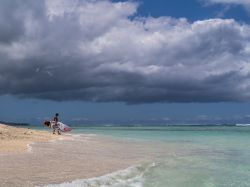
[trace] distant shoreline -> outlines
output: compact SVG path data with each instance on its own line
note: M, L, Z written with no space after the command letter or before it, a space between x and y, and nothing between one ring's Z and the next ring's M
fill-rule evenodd
M96 122L90 122L88 123L83 123L69 124L70 126L75 127L153 127L178 127L209 127L229 126L227 127L238 126L250 126L250 123L225 123L200 123L202 124L196 123L151 123L143 123L145 122L139 123L126 123L122 122L120 123L116 122L112 123L113 122L108 123ZM0 124L5 124L10 126L19 127L38 127L42 125L37 124L33 124L21 122L16 122L0 121Z
M28 123L20 123L12 122L0 121L0 124L3 124L11 126L30 126L30 124Z

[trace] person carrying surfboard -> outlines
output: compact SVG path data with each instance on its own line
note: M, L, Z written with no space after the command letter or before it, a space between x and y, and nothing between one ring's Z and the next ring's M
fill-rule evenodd
M56 130L59 136L60 134L61 136L60 130L58 125L59 117L58 119L59 114L57 113L56 113L53 119L54 124L53 122L52 126L53 130L53 133L54 135Z

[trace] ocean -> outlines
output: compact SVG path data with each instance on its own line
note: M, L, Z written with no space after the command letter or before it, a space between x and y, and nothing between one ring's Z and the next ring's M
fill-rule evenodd
M106 187L110 186L119 187L250 187L250 126L187 126L145 127L141 126L135 127L117 127L113 126L89 127L84 127L78 126L73 128L72 134L87 134L99 136L104 136L114 140L133 142L140 142L146 149L148 144L153 152L148 151L144 154L150 154L150 162L139 165L131 166L130 168L94 178L88 179L81 179L71 182L49 186L72 187L79 186L97 186Z

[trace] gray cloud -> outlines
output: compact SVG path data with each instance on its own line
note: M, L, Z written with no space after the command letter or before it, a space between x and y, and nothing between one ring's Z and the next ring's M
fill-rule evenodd
M0 1L1 12L0 33L0 94L10 94L22 97L57 100L116 101L131 103L160 102L203 102L244 101L249 100L250 96L249 70L250 44L249 25L237 23L233 20L214 19L198 21L191 23L184 19L176 19L169 17L152 18L148 17L139 17L131 18L136 12L138 4L133 2L118 2L91 0L75 0L69 1L59 0L34 2L34 1L6 1Z

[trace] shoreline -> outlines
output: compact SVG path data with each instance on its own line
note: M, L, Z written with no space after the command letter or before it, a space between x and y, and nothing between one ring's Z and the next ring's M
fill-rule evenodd
M56 140L50 140L46 142L35 143L31 143L32 153L27 152L20 154L0 154L0 186L25 187L68 187L83 186L94 187L128 186L132 187L139 186L152 186L156 183L160 186L186 186L202 186L209 184L217 186L224 185L229 186L233 182L239 186L245 186L250 182L249 177L249 161L248 156L250 152L248 147L249 131L245 132L225 129L226 132L206 130L201 132L194 131L192 128L192 133L184 130L172 133L168 131L163 134L159 131L149 133L154 139L148 141L147 136L143 136L146 141L139 139L116 138L118 136L106 136L105 133L88 134L83 130L74 132L63 136L54 136L59 138ZM140 130L138 137L142 135ZM142 133L148 135L148 131ZM241 169L236 171L237 166ZM243 176L244 180L238 176ZM85 131L88 132L96 132L94 131ZM211 183L210 176L213 180ZM134 137L133 133L130 137ZM167 135L171 135L166 139ZM162 138L158 140L158 136Z
M0 183L6 186L36 186L57 185L79 181L88 182L89 180L94 178L98 180L104 176L115 175L116 172L123 171L127 172L128 168L137 166L147 160L142 150L137 148L144 146L137 145L130 142L115 140L96 135L80 134L76 136L72 135L68 135L56 136L46 132L23 128L7 127L9 126L0 125L0 127L4 127L10 130L18 131L18 133L14 135L10 135L7 139L14 139L12 148L5 155L2 148L0 155L0 163L1 167L0 172ZM32 133L26 133L24 138L23 134L28 131L32 131ZM38 132L39 138L33 138ZM17 145L22 147L21 148L15 149ZM56 175L58 171L60 171L60 175ZM40 136L42 132L42 139Z

